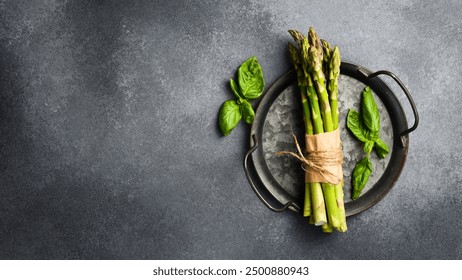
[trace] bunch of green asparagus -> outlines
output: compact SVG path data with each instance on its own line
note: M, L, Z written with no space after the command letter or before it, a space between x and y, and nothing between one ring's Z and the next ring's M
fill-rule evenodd
M288 30L299 48L289 42L288 46L290 55L297 75L298 85L300 90L305 126L305 133L309 135L331 132L337 129L339 125L338 94L338 79L340 72L340 52L336 45L333 49L328 42L319 38L314 29L310 28L307 36L295 30ZM333 232L334 229L341 232L345 232L347 228L344 204L343 185L343 180L337 185L326 183L313 182L305 183L305 193L303 215L310 218L310 223L320 226L324 232Z

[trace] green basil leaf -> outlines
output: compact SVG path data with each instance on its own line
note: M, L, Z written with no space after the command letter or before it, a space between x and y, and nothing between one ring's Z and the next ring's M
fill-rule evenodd
M252 57L247 60L239 67L238 72L238 81L240 89L240 92L244 98L251 99L255 99L259 97L263 93L264 87L264 81L262 69L256 57Z
M229 135L234 128L235 128L242 117L242 116L239 104L234 100L229 100L225 102L224 102L221 107L219 113L219 118L218 120L220 129L225 136Z
M253 123L255 117L255 113L251 104L251 103L246 100L242 100L240 106L242 115L246 123L251 124Z
M379 157L383 159L386 155L390 152L388 147L385 142L383 142L380 138L375 141L374 146L376 152Z
M370 153L372 150L374 146L375 142L373 141L368 140L368 141L365 142L364 148L364 152L368 154L370 154Z
M347 117L347 125L348 129L352 132L355 137L362 142L367 142L367 138L364 132L365 132L363 128L361 117L359 113L353 109L349 109L349 111Z
M363 91L362 94L362 103L361 107L362 111L362 117L365 125L370 131L374 132L378 132L380 128L380 117L379 112L372 93L370 89L371 88L367 86Z
M363 129L365 130L364 134L365 133L367 139L373 142L377 141L378 138L379 140L379 131L370 131L363 123Z
M363 123L363 120L361 116L358 112L353 109L350 109L347 116L347 126L356 138L362 142L367 143L365 142L370 141L375 142L379 137L379 133L378 131L374 132L369 130Z
M366 156L357 163L353 171L352 180L352 187L353 185L352 194L352 199L357 199L360 195L366 184L372 171L372 164L368 156Z
M230 79L230 86L233 92L236 97L236 98L241 99L242 99L242 97L240 93L238 85L236 83L233 79Z

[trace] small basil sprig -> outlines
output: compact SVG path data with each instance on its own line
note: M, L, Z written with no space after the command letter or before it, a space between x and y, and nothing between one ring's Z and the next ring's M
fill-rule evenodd
M352 193L352 199L357 199L364 188L372 172L372 164L369 158L370 152L374 149L379 157L383 159L389 153L389 149L385 142L382 141L379 136L380 128L380 114L369 86L362 91L361 110L361 114L353 109L350 109L347 116L347 127L358 140L364 143L363 151L367 154L356 165L353 171L352 178L352 184L353 188Z
M229 135L243 117L246 123L252 124L255 116L255 113L251 104L248 100L260 97L263 92L265 83L261 67L256 57L252 57L242 63L238 70L238 84L232 79L230 79L230 86L237 100L229 100L223 103L219 111L218 124L224 136Z
M385 143L379 138L380 124L380 117L378 109L371 92L370 87L367 87L362 91L361 114L353 109L350 109L347 116L347 127L358 140L365 143L364 150L368 155L374 147L377 153L380 158L384 158L389 153L389 149Z

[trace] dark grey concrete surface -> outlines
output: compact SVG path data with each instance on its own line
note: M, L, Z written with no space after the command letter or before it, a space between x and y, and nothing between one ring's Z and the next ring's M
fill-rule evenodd
M461 1L264 1L2 1L0 5L0 258L5 259L460 259L462 255L462 169L461 83L462 37ZM410 137L411 145L405 169L392 191L376 207L349 219L349 231L344 234L325 235L294 213L275 213L267 209L250 189L241 166L248 145L249 127L241 123L229 137L221 137L217 127L217 113L221 103L232 96L226 84L242 60L254 55L260 59L268 86L291 68L286 49L289 28L303 30L312 25L322 37L341 47L343 58L374 70L387 69L396 73L406 84L414 97L421 115L421 125Z

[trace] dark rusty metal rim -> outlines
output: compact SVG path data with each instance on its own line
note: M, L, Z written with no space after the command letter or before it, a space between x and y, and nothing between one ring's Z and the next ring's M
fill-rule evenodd
M419 119L415 104L409 92L396 75L388 71L381 71L373 72L363 67L347 62L341 62L341 74L354 78L367 85L373 90L382 101L389 114L393 129L393 148L388 165L380 179L371 189L356 200L345 203L346 216L355 215L368 209L380 201L392 188L398 179L404 166L408 151L409 139L409 133L417 128ZM244 167L245 173L253 190L264 204L273 211L282 211L289 209L299 213L302 208L302 201L291 195L275 180L268 167L264 158L262 144L262 131L269 109L280 94L288 87L297 81L294 71L290 71L278 79L267 91L258 106L254 122L251 127L250 134L250 148L244 159ZM414 116L414 125L409 129L404 111L397 97L384 81L377 77L380 75L387 75L393 78L404 92L411 106ZM250 158L255 172L251 172L249 164Z

